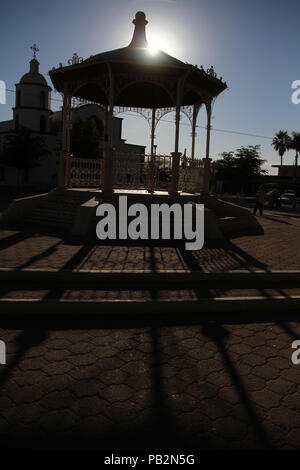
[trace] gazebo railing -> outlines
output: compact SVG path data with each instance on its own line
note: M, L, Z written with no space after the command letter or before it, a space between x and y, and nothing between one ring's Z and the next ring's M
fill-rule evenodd
M172 157L169 155L154 155L152 160L150 155L146 155L145 159L148 164L150 172L152 168L152 174L150 173L149 177L151 181L151 175L153 180L154 190L166 190L167 192L172 176Z
M113 188L136 189L145 189L146 181L148 170L146 162L144 160L144 154L138 154L126 152L120 152L116 151L114 155L113 160Z
M115 152L113 159L113 189L143 189L152 192L156 190L168 191L172 176L172 156L168 155L154 155L129 153ZM94 159L78 158L71 156L71 187L101 187L101 183L104 175L102 175L104 165L102 159ZM185 157L181 157L180 162L179 171L178 190L184 192L197 193L202 191L204 182L204 164L203 160L197 159L193 160Z
M93 159L79 158L71 156L71 183L72 187L99 187L100 183L103 159Z
M202 191L204 186L204 161L200 159L193 159L181 157L180 163L178 187L179 191L193 193L197 193Z
M150 191L159 190L168 190L168 185L171 178L172 170L172 157L168 155L158 155L151 157L151 155L126 153L116 152L114 156L113 169L113 184L114 188L135 189L145 189Z

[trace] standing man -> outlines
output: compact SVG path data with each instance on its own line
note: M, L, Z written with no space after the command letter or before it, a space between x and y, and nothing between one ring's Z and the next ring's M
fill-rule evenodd
M261 217L263 214L263 207L266 196L266 194L264 190L264 186L262 185L261 185L258 190L256 194L256 200L253 212L253 213L255 216L258 208L260 212Z

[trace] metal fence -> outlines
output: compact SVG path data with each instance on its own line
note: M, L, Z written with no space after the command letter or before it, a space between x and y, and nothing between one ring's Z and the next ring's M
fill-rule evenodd
M179 171L179 176L178 189L183 192L196 193L200 192L203 188L204 180L204 164L203 160L194 159L194 160L186 158L181 158L180 166Z
M172 156L168 155L155 155L155 156L140 154L115 152L113 160L113 188L128 189L145 189L150 191L161 190L167 191L172 178ZM86 159L71 157L71 183L73 187L100 187L101 181L101 173L104 167L102 159ZM204 170L203 161L197 159L193 160L181 156L179 170L179 178L178 187L179 191L195 193L200 192L203 186L203 182Z
M87 159L72 157L71 160L71 183L72 187L99 187L100 185L101 174L102 166L102 160L98 159Z

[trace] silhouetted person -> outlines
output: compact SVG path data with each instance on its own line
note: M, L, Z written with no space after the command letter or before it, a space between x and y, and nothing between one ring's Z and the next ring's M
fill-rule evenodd
M254 216L255 215L257 211L257 209L259 209L261 217L263 214L263 207L266 195L263 185L261 185L258 190L256 194L256 200L253 212Z
M279 189L275 187L271 192L270 195L270 208L274 208L275 205L275 209L279 209L280 202L279 199L280 193Z

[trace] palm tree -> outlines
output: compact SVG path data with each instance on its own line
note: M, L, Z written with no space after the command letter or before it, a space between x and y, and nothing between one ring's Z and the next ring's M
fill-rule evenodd
M274 148L279 154L281 161L280 165L282 166L283 162L283 156L286 151L290 148L290 140L291 140L287 132L285 131L280 130L280 131L276 133L271 144Z
M296 151L295 158L294 178L294 183L296 186L297 178L297 174L298 158L298 154L300 151L300 133L298 132L294 132L293 130L292 134L292 138L290 140L289 145L289 149L293 149Z

